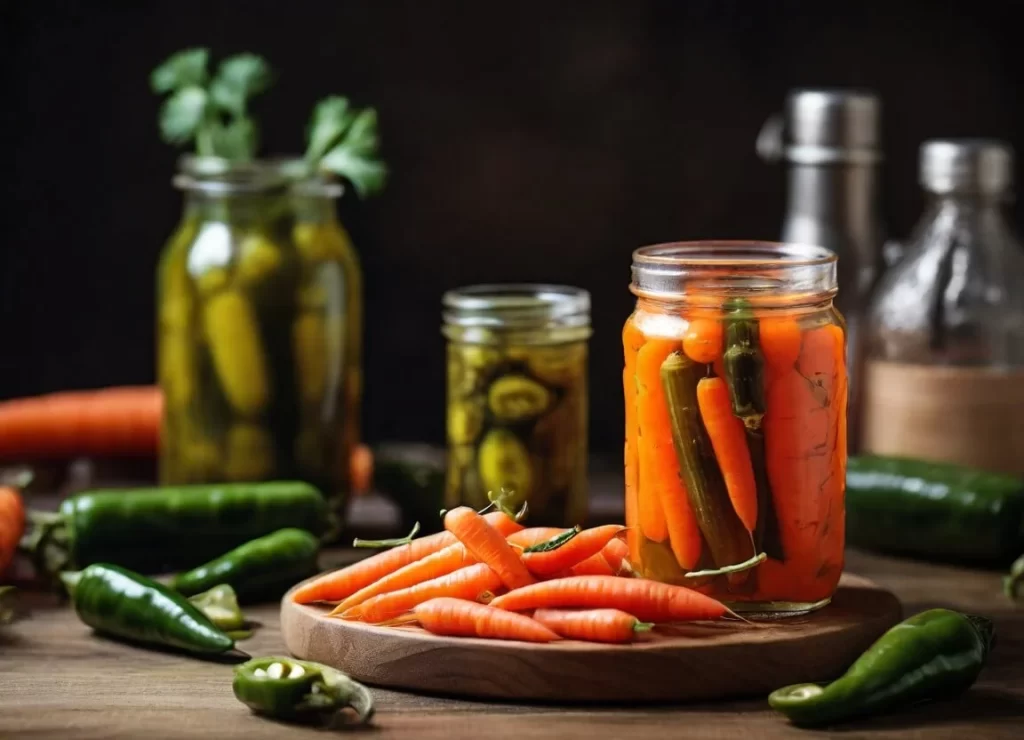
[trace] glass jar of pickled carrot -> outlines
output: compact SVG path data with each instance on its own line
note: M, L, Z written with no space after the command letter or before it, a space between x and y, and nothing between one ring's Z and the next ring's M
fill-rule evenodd
M847 390L845 322L833 304L836 288L836 255L821 247L751 242L693 242L649 246L634 251L631 289L638 301L623 330L624 356L626 511L631 562L647 578L693 587L726 603L736 611L785 614L807 612L829 603L843 569Z
M528 522L563 526L568 522L582 522L587 514L587 465L588 447L587 342L591 333L589 293L574 287L532 284L478 285L448 292L443 296L443 332L447 339L447 428L448 456L445 501L449 508L463 504L479 509L501 496L503 504L515 510L528 503Z

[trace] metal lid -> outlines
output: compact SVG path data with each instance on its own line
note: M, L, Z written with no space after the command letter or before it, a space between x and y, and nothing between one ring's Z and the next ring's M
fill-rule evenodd
M922 144L920 151L920 183L925 190L940 194L962 192L967 193L1000 194L1009 190L1013 184L1013 149L1008 143L990 139L952 139L948 140L931 140Z
M876 95L868 91L827 89L796 89L787 96L784 115L776 114L766 122L757 139L757 150L764 160L773 162L784 158L788 161L804 164L855 163L863 164L876 162L881 159L879 130L880 102Z

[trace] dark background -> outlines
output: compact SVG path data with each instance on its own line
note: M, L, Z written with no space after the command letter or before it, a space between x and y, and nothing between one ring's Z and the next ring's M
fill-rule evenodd
M148 90L148 72L174 50L208 45L216 58L244 50L262 53L280 74L275 87L255 103L267 153L298 152L313 102L333 92L378 108L385 156L394 173L384 195L363 204L347 196L340 208L363 260L366 279L367 329L365 437L443 439L443 363L439 300L443 289L481 281L542 280L580 285L593 292L592 448L607 453L621 445L620 326L632 308L628 286L630 251L641 244L680 238L776 238L784 208L783 170L759 161L753 146L759 127L794 86L866 86L881 94L887 160L882 174L883 210L893 235L904 236L923 207L916 183L917 145L928 137L985 135L1024 145L1024 76L1016 2L914 2L646 1L414 2L357 1L229 2L0 2L0 398L64 389L153 382L154 263L180 212L180 195L169 185L177 153L159 140L156 129L158 99Z

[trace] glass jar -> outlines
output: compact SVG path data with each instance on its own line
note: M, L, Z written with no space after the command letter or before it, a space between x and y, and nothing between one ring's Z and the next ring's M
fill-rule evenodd
M161 256L158 278L158 376L165 395L159 479L166 484L299 479L317 486L340 512L348 490L350 455L359 433L361 280L356 254L335 215L334 200L341 194L341 186L297 171L295 163L277 162L238 164L216 159L185 157L174 183L185 192L184 216Z
M588 505L587 476L588 446L587 341L591 333L589 293L566 285L478 285L448 292L443 297L443 333L447 339L447 443L446 504L449 508L463 504L479 509L488 505L489 496L504 496L507 504L516 510L527 502L529 523L558 526L585 521Z
M644 578L693 587L745 612L802 613L829 603L843 571L847 385L845 322L832 303L836 290L836 255L821 247L743 242L694 242L650 246L634 251L631 289L638 301L623 330L626 419L626 521L631 564Z
M1002 212L1012 197L1012 149L1002 142L981 140L927 141L921 148L920 179L931 200L906 248L902 260L885 275L874 298L869 316L862 446L866 452L955 463L1024 475L1024 346L1024 250Z

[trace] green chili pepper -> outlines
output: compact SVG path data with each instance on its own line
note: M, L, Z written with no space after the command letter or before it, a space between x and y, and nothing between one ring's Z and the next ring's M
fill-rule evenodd
M83 492L65 500L57 513L32 512L32 518L39 528L34 554L40 569L49 572L79 568L98 562L110 562L145 573L169 572L194 567L248 541L286 527L297 527L320 535L330 522L326 505L318 489L302 482L283 481L277 482L217 484Z
M236 697L256 713L287 720L317 720L329 725L366 725L374 714L373 698L368 689L337 670L317 663L282 657L260 657L234 667L233 691ZM346 721L344 711L348 707L355 711L355 719Z
M197 654L222 654L235 648L233 640L216 627L200 609L181 595L146 577L114 565L99 563L91 565L79 572L62 573L61 578L69 592L75 611L83 622L98 632L136 642L171 647Z
M1018 592L1024 579L1024 554L1012 564L1009 574L1003 578L1004 593L1012 600L1016 601L1018 597Z
M188 596L210 589L218 584L230 584L242 601L252 601L280 596L293 584L317 572L318 539L307 531L294 528L285 528L246 543L213 560L184 573L179 574L172 579L171 588Z
M966 691L975 681L995 643L991 620L944 609L933 609L916 615L895 626L878 639L850 668L845 675L828 685L800 684L779 689L768 696L771 707L787 716L795 724L805 726L823 725L891 710L923 701L951 697Z
M246 620L240 608L235 591L229 584L220 584L206 591L189 597L189 602L196 606L219 629L227 633L243 632L246 625Z

